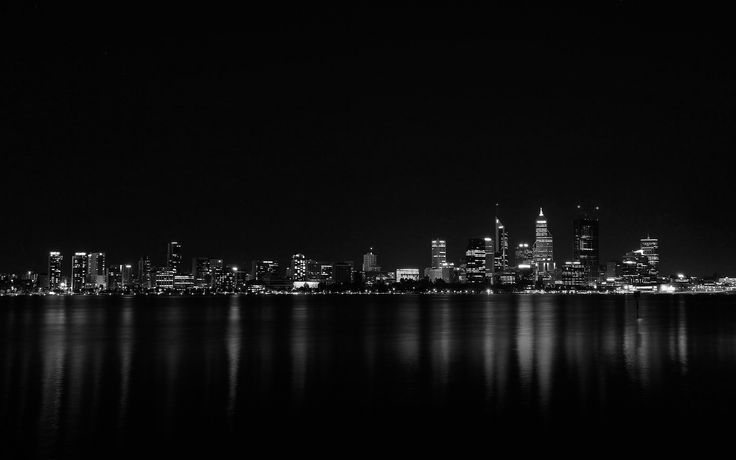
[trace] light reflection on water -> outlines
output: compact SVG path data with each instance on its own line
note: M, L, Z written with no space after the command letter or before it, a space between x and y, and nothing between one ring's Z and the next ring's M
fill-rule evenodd
M0 352L2 428L11 446L32 445L43 454L73 452L90 439L124 445L152 432L175 436L193 429L238 432L256 419L306 417L326 421L421 415L420 423L442 421L446 411L458 411L485 424L519 419L554 424L574 416L583 423L614 422L625 415L689 417L689 407L697 407L701 418L711 407L730 408L734 398L723 389L736 382L736 297L657 296L640 298L639 318L634 298L607 296L478 296L456 297L389 296L157 298L56 297L0 300L0 330L5 331Z

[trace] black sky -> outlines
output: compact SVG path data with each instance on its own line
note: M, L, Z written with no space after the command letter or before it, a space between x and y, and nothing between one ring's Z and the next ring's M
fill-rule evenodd
M734 186L735 69L726 11L644 7L626 2L606 2L587 11L560 7L525 11L501 9L312 10L291 8L195 11L187 16L119 4L90 10L53 10L41 3L9 11L19 21L5 52L2 91L7 120L1 128L3 218L0 233L0 271L43 270L49 249L107 251L110 263L134 262L143 253L162 263L168 239L182 240L186 256L211 255L239 265L264 256L284 260L295 251L320 260L358 259L368 246L375 246L384 267L428 265L430 239L437 235L448 238L449 257L458 263L468 238L488 234L496 201L514 243L533 240L533 221L541 205L549 219L558 263L571 257L571 223L577 203L600 204L602 256L605 261L635 247L646 232L660 238L663 272L736 273Z

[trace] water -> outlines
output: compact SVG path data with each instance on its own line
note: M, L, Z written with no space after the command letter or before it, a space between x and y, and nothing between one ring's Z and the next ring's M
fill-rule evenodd
M92 458L128 457L149 453L218 456L229 452L250 453L267 448L271 452L339 456L379 455L388 452L420 453L483 448L490 452L506 448L585 453L590 443L600 452L644 445L651 449L715 446L729 431L736 412L736 296L642 296L638 310L634 297L613 296L511 295L505 296L301 296L180 298L68 297L0 298L0 455L4 458Z

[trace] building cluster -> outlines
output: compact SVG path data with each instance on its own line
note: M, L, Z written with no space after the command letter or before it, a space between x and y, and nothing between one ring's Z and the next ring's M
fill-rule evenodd
M461 285L481 286L496 291L591 291L624 292L628 291L679 292L683 291L710 292L736 290L736 284L729 278L706 280L681 275L660 276L659 240L649 236L640 239L639 247L625 254L621 258L602 263L600 256L599 221L596 215L598 208L585 212L578 205L578 215L573 221L572 247L571 258L558 264L555 257L553 236L549 229L548 220L541 207L535 221L535 238L533 242L520 241L516 244L512 262L509 232L497 216L493 219L491 236L469 238L463 261L457 265L447 261L447 242L440 237L431 241L431 266L424 270L425 277L436 285L450 286Z
M597 208L584 213L578 206L579 214L573 221L571 258L559 263L555 260L554 243L548 220L541 208L534 222L534 241L519 241L512 247L508 230L497 216L491 220L491 235L469 238L463 259L456 264L448 260L446 239L432 238L430 265L422 271L418 268L382 269L373 248L363 255L362 264L356 267L353 261L317 261L297 252L285 266L274 259L252 261L249 271L236 265L226 265L222 259L210 257L195 257L185 267L181 242L173 241L167 243L165 263L154 266L149 256L143 256L134 264L108 264L105 252L75 252L68 261L60 251L50 251L46 273L0 274L0 294L98 294L113 293L136 294L164 293L195 294L246 292L250 293L300 291L339 292L449 292L598 291L619 292L636 291L669 292L692 291L714 292L736 290L734 277L704 280L679 274L666 277L660 275L659 240L649 236L641 238L639 247L614 260L601 263Z

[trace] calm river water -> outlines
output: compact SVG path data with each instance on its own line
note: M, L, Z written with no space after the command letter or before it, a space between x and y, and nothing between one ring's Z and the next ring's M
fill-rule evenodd
M297 296L249 297L0 297L0 458L99 458L191 454L215 458L227 453L270 452L348 457L380 455L391 452L420 453L485 448L488 455L502 446L517 449L600 453L612 450L635 452L643 446L656 452L663 447L706 449L730 438L736 407L736 296L642 296L638 304L631 296L500 295L484 296Z

